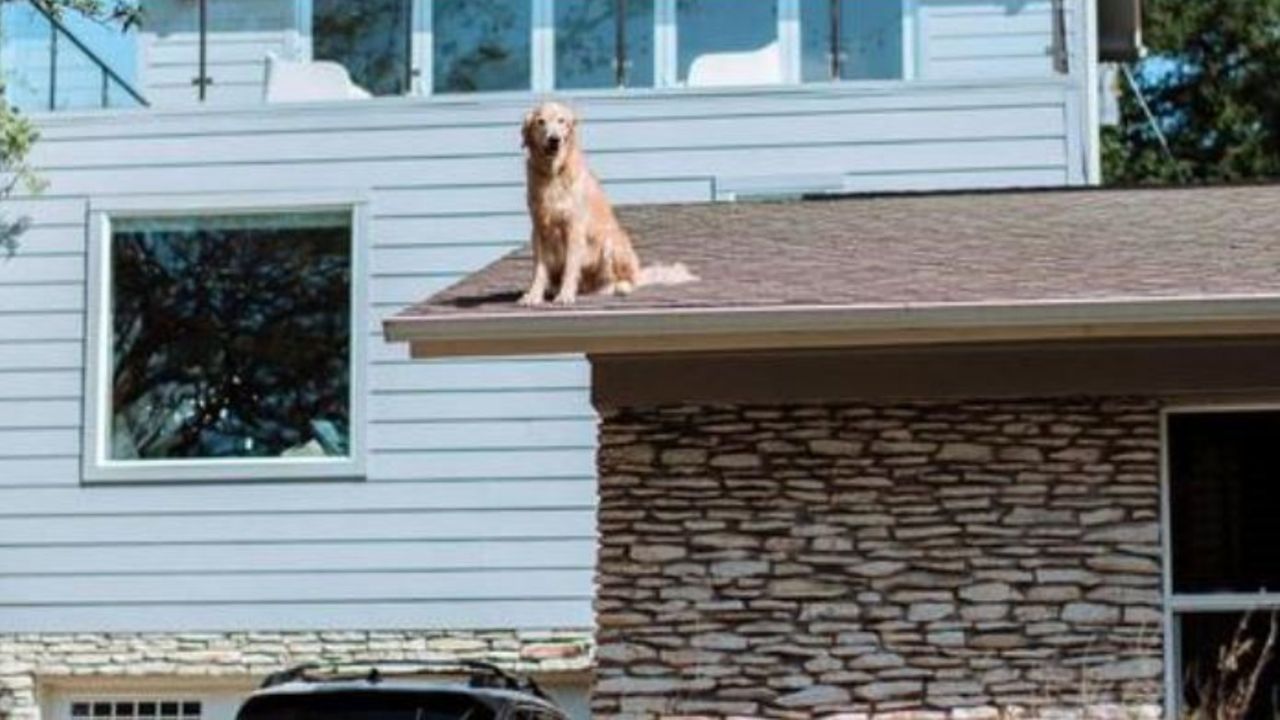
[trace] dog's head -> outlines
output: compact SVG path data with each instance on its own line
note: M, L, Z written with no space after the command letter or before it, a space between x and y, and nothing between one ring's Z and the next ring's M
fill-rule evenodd
M532 160L557 167L562 163L576 140L577 118L570 108L558 102L544 102L535 107L526 114L522 126L522 136L523 144Z

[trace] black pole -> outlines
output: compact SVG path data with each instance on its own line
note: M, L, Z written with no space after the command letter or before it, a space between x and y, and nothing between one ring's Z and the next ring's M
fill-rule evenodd
M207 0L200 0L199 5L199 65L197 82L198 86L198 97L201 103L206 100L207 87L209 80L207 73L207 39L208 9Z
M627 68L626 32L627 0L616 0L615 7L615 12L617 16L615 20L615 37L616 51L615 55L616 69L616 80L618 87L625 87L627 83Z
M832 80L839 80L842 72L841 43L841 25L840 0L831 0L829 5L831 30L830 45L830 71Z

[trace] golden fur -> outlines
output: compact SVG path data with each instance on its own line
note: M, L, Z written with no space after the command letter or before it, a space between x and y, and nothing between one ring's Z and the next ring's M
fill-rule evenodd
M519 299L522 305L537 305L545 302L548 291L555 289L554 303L573 304L579 293L629 293L640 283L641 267L629 237L618 221L600 183L587 166L579 139L578 121L572 110L560 103L546 102L537 106L525 116L522 128L523 145L526 149L527 201L532 223L533 277L527 292Z

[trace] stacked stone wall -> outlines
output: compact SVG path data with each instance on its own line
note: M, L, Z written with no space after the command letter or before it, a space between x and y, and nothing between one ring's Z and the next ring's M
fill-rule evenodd
M1107 713L1158 715L1161 670L1158 406L1145 400L1069 400L944 404L749 406L684 406L605 412L601 432L597 682L592 699L596 718L688 715L805 718L837 713L915 717L994 717L1087 707Z

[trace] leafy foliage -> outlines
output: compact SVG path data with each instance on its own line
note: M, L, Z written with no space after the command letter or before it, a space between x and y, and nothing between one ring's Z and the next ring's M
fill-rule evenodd
M5 101L0 103L0 200L9 197L19 186L34 194L43 189L44 185L29 163L29 153L38 138L38 132L28 119ZM100 21L120 26L125 32L141 21L141 9L127 0L115 0L109 3L102 0L33 0L56 17L66 12L75 12ZM29 223L25 217L11 220L0 214L0 250L11 254L16 250L18 238ZM26 0L0 0L0 7L6 3ZM0 85L0 98L4 95L3 85Z
M1135 77L1168 141L1176 162L1169 161L1131 92L1126 92L1122 106L1122 125L1103 132L1103 159L1107 181L1121 184L1229 181L1280 176L1280 30L1280 0L1147 0L1144 4L1144 42L1152 52L1135 69Z

